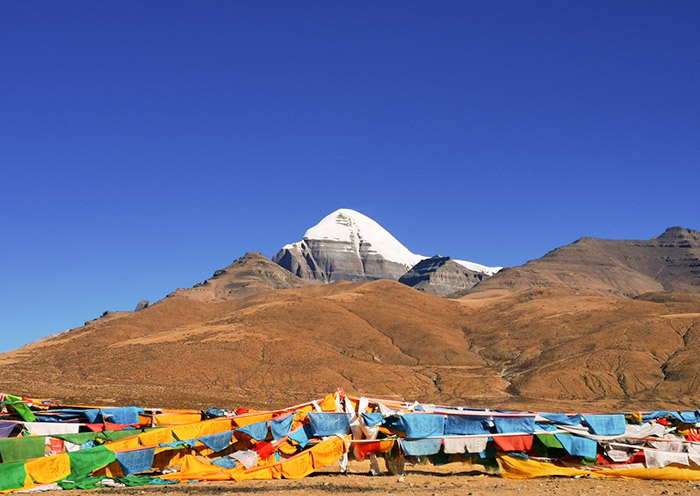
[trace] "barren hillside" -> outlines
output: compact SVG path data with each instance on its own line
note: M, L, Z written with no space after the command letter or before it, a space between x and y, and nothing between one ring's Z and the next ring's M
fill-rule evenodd
M134 403L176 407L287 405L341 387L351 392L443 403L501 407L593 409L696 406L700 337L700 297L677 293L661 293L634 299L558 290L477 293L455 301L427 295L395 282L381 280L361 283L341 283L267 292L237 300L205 302L176 294L141 311L94 321L83 327L0 356L2 391L87 403Z

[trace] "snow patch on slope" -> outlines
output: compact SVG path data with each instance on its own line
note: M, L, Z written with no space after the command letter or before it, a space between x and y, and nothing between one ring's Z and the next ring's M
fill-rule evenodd
M457 263L470 270L477 272L481 272L489 275L490 276L501 270L504 267L491 267L480 264L474 262L459 260L453 260Z

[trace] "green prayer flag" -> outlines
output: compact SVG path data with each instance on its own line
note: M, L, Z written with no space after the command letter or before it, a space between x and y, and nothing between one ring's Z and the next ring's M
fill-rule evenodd
M536 437L545 447L550 448L563 449L563 446L559 440L552 434L537 434Z
M71 472L67 479L75 482L89 477L92 471L96 470L103 467L116 460L116 455L104 446L98 446L96 447L69 453Z
M44 456L45 452L45 436L28 436L26 437L18 437L14 438L0 439L0 455L3 463L10 462L27 460Z
M117 441L129 437L136 436L143 431L139 429L129 429L131 430L93 432L89 432L66 434L59 434L50 436L75 444L82 445L90 441L102 440L109 441Z
M24 487L27 474L25 469L24 462L14 462L10 463L4 463L0 464L0 490L6 490L19 489Z
M567 454L561 443L553 434L536 434L534 440L533 449L538 455L553 458L558 458Z
M110 479L104 476L89 476L78 480L68 480L68 479L58 482L58 484L63 490L78 489L91 489L107 487L100 483L103 479ZM149 476L132 476L128 477L118 477L112 478L115 482L123 484L128 487L136 487L150 484L154 478ZM168 483L172 483L172 481L167 481Z
M108 441L117 441L128 437L132 437L142 433L142 430L138 429L127 429L129 430L115 431L106 431L99 433L101 434L100 438L103 438Z
M96 477L92 476L88 476L77 480L68 480L68 479L60 481L57 483L61 488L65 490L76 489L95 489L102 486L98 484L101 481L106 478L104 476Z
M50 437L61 439L77 445L82 445L90 441L98 439L100 433L96 432L85 432L81 433L61 434L55 434Z
M30 409L27 403L23 401L21 397L16 396L8 394L6 394L5 397L9 404L20 416L24 420L29 422L33 422L37 420L35 415Z
M113 479L117 482L122 483L129 487L141 486L150 484L154 477L146 476L130 476L128 477L121 477Z

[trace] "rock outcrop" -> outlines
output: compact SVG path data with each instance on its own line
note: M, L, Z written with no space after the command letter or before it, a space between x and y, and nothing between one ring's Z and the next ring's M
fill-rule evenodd
M481 272L476 272L468 269L447 257L435 256L421 261L399 279L400 282L425 293L440 296L447 296L456 292L471 288L489 276Z
M272 262L259 252L249 252L225 268L215 271L212 277L188 289L178 289L169 296L177 295L205 302L214 301L222 301L246 297L276 289L287 289L304 287L307 283L277 264Z
M136 306L134 311L136 312L141 311L149 307L150 303L148 300L141 300Z

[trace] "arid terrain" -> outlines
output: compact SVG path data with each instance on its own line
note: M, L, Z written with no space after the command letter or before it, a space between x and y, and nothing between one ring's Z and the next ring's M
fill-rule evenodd
M123 405L204 409L208 407L273 409L317 398L340 387L353 394L444 404L506 409L580 411L634 411L646 409L696 409L700 401L700 295L696 294L694 272L679 286L638 276L659 267L659 255L642 260L650 247L583 240L521 268L504 270L462 295L442 299L391 280L308 284L257 253L248 254L191 289L178 289L154 305L140 304L135 312L110 312L84 325L0 355L0 388L7 392L72 404ZM369 477L366 462L351 462L349 475L340 475L335 465L300 481L286 480L188 484L164 487L104 489L112 494L143 494L149 491L179 495L245 493L262 494L297 493L462 494L684 494L700 489L699 483L674 481L598 480L586 479L504 480L476 466L458 464L410 466L402 478L391 476ZM686 249L687 232L670 230L669 236L683 238L652 243L654 250L692 250L682 263L693 272L695 241ZM570 265L577 260L588 260L588 269L577 272ZM612 260L609 267L595 268L597 256ZM673 257L663 258L663 264L675 264Z
M455 301L428 295L396 282L381 280L358 283L343 282L262 293L241 299L205 302L178 293L141 311L110 315L75 329L0 356L3 371L0 386L6 391L76 403L123 404L194 408L246 406L264 408L289 405L315 398L341 386L351 393L436 403L520 409L629 410L648 408L695 408L700 384L698 380L700 297L684 293L662 292L633 298L587 294L567 289L533 289L516 292L479 292Z

